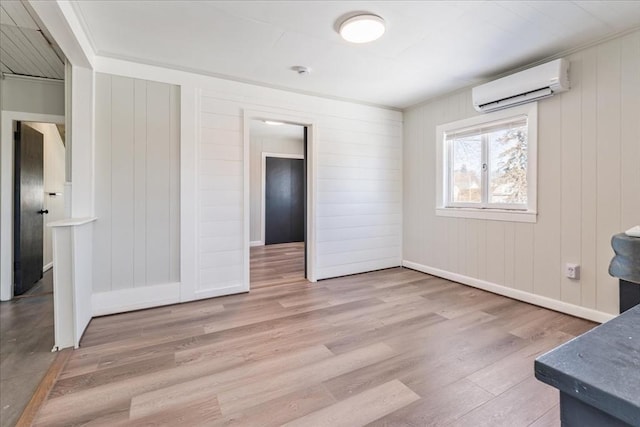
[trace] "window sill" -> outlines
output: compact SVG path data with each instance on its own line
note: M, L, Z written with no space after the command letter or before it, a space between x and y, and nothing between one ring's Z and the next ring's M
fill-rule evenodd
M537 220L537 213L533 211L519 211L496 209L459 208L455 208L436 208L436 216L466 218L499 221L501 221L535 223Z

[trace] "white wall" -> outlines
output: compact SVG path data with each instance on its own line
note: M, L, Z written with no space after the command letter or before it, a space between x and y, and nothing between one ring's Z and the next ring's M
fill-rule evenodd
M40 123L28 122L27 124L34 129L43 134L44 138L43 148L44 150L43 173L44 183L43 187L44 191L44 206L49 212L44 218L43 245L43 267L51 267L53 262L52 243L52 232L51 228L47 226L49 223L63 219L65 215L64 184L65 186L65 147L55 124L47 123ZM59 193L62 195L56 196L49 196L49 193Z
M247 291L249 287L249 267L250 159L248 118L265 118L310 125L311 199L314 204L312 234L317 242L312 262L317 265L317 279L401 265L402 147L402 112L239 83L186 72L96 56L95 65L98 72L171 84L180 85L180 282L176 286L148 287L148 292L128 292L126 298L112 299L110 312ZM104 131L96 130L97 140Z
M179 232L180 215L179 206L179 88L171 85L96 73L95 213L98 218L94 225L93 254L93 292L97 295L97 310L107 296L102 294L130 290L134 288L176 283L180 281Z
M7 76L0 79L0 90L2 101L2 110L27 112L41 114L47 114L64 116L65 112L64 95L64 81L52 80L34 79L16 76Z
M273 129L268 132L261 130L260 125L256 125L254 120L250 128L250 190L251 194L250 199L251 221L250 230L250 238L252 242L265 242L262 233L262 153L266 153L300 155L304 155L304 127L292 125L271 126Z
M239 85L237 92L202 91L200 181L200 221L201 226L199 287L204 290L230 286L241 281L245 259L242 250L246 240L241 231L243 209L242 170L243 110L264 111L264 117L270 117L269 110L275 109L277 114L307 115L314 124L315 136L312 140L310 158L316 173L313 185L317 192L315 202L315 249L316 279L320 279L400 265L401 243L401 175L402 131L401 114L392 111L255 87Z
M435 216L435 129L437 125L473 116L470 90L464 90L405 111L404 182L404 259L416 267L479 286L585 317L602 320L618 312L618 282L607 274L612 255L610 237L640 222L640 31L630 34L570 55L571 90L539 103L538 154L538 223L532 224L439 217ZM567 262L582 264L581 280L573 281L564 277L562 267Z

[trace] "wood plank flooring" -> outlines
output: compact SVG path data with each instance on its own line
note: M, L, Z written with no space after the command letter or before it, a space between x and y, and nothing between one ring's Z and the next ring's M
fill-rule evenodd
M24 295L0 303L0 426L14 426L57 355L51 352L54 342L53 318L52 269L44 274L43 279Z
M533 358L593 327L592 323L406 269L397 268L311 283L303 279L302 245L294 244L251 248L252 292L243 294L93 319L78 349L74 351L34 423L38 426L86 425L99 426L151 425L186 426L362 426L558 426L557 391L533 379Z

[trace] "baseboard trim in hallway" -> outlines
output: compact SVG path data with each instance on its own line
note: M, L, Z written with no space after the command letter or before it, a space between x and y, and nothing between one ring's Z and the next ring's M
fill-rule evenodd
M59 352L37 388L21 415L16 424L16 427L30 427L35 420L36 416L52 390L54 384L65 367L73 351L70 347Z

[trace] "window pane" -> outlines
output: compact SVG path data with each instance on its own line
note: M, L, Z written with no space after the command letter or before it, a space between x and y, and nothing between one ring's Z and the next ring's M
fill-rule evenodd
M481 137L477 135L464 138L455 139L450 141L451 147L451 172L450 176L451 188L451 201L455 203L481 203L482 199L481 182L482 184L482 152Z
M510 204L527 204L527 127L524 125L500 130L495 130L488 134L488 158L489 168L488 172L489 190L489 203Z

